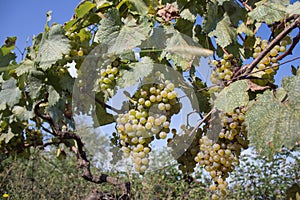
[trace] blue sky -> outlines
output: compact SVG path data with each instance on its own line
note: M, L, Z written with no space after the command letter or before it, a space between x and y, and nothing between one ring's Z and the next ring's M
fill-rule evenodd
M32 38L33 35L37 35L44 30L44 25L46 21L46 15L47 11L52 10L52 22L56 22L62 24L70 19L74 13L74 9L78 4L81 0L11 0L7 1L2 1L0 8L0 25L1 29L0 34L0 40L1 46L5 40L7 36L18 36L17 47L22 50L29 45L26 43L27 37Z

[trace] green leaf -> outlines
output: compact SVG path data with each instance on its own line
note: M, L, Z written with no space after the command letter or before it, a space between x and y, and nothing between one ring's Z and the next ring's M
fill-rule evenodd
M287 13L290 15L296 14L300 15L300 2L298 1L297 1L292 4L288 5L287 9Z
M235 41L236 37L236 32L234 28L232 27L231 22L229 17L225 14L222 20L218 22L218 23L215 30L209 33L208 36L213 37L215 37L215 39L218 45L224 48L225 47L229 45Z
M75 11L76 15L78 18L82 18L88 13L89 13L90 10L96 6L97 5L89 1L85 1L85 2L79 5L80 6L76 8Z
M48 91L49 95L48 98L48 102L50 107L54 105L59 101L60 97L59 93L53 88L55 87L49 86Z
M195 22L196 18L196 16L191 12L189 8L184 9L180 14L180 17L191 22Z
M5 42L5 43L0 49L0 67L4 67L8 66L11 61L15 60L16 56L15 53L11 52L15 47L16 37L8 37Z
M216 99L214 100L214 104L217 109L228 113L232 112L234 109L241 106L245 106L249 101L249 97L247 92L248 88L248 84L246 80L240 80L242 81L237 81L231 84L227 87L223 89L220 93L216 95Z
M94 127L96 127L106 125L111 123L115 121L113 115L106 112L106 108L102 107L104 106L96 102L95 103L95 115L93 115L94 123ZM99 93L95 96L99 101L104 102L104 96L100 93Z
M205 33L209 33L215 29L218 23L223 17L224 12L221 10L220 10L218 5L217 4L210 1L209 1L207 5L207 13L203 15L202 28Z
M276 99L271 91L267 90L263 94L259 95L255 104L249 110L246 115L245 121L248 126L248 133L250 141L256 148L257 151L264 155L269 155L274 152L281 149L283 145L288 148L291 148L295 146L296 142L300 140L299 128L300 126L300 117L298 113L288 107L283 105Z
M228 1L224 2L222 7L225 11L227 15L228 15L233 26L237 27L240 23L240 21L246 21L247 19L247 12L245 8L240 6L236 1Z
M15 116L21 121L26 121L32 118L34 115L32 111L28 111L25 107L19 106L14 106L14 109L13 107L12 112L14 115Z
M2 88L0 92L0 109L5 109L6 105L10 106L8 107L13 107L14 105L18 103L21 97L21 92L17 86L16 87L17 81L14 79L12 78L2 83Z
M41 80L31 75L30 75L28 79L29 79L27 85L28 90L29 94L30 97L34 100L38 98L41 90L43 88L43 84Z
M256 21L259 22L264 22L268 24L272 24L275 22L277 22L284 18L286 13L286 7L285 7L282 5L277 3L273 3L266 1L262 1L255 4L256 5L255 9L254 9L250 12L248 14L252 22Z
M282 87L284 88L288 95L288 102L290 107L295 110L300 111L300 75L295 76L287 77L283 78L282 83Z
M129 0L130 3L133 4L137 11L137 13L139 13L141 15L146 15L148 12L148 8L146 4L145 4L143 0Z
M237 33L244 33L248 36L253 36L254 34L255 33L244 24L246 23L241 23L237 29Z
M169 37L166 42L166 47L162 54L161 53L161 57L166 57L167 60L171 60L172 64L174 65L176 69L180 69L180 68L185 71L189 69L190 68L192 64L199 65L199 54L208 54L212 51L208 50L202 51L203 49L199 48L199 45L194 42L191 38L183 34L182 34L173 27L167 27L166 29L166 33ZM194 55L188 53L192 53L192 51Z
M124 70L120 72L122 73L120 80L119 78L116 84L122 88L124 88L133 85L137 83L139 79L141 79L146 76L150 74L152 72L154 64L152 59L148 57L142 57L140 61L135 63L130 64L129 67L132 69L128 70Z
M26 59L25 59L15 71L17 75L17 76L21 76L22 75L28 73L33 69L34 69L34 62L32 60Z
M95 42L100 43L106 44L108 47L108 53L120 53L124 51L124 50L128 50L133 48L141 44L141 42L147 38L148 34L151 29L151 23L146 19L142 19L138 24L136 20L132 15L128 15L127 18L121 21L118 10L112 9L107 13L105 14L105 18L101 20L100 24L101 24L95 36Z
M55 63L58 59L62 59L63 58L63 54L68 54L70 49L70 46L69 41L65 35L64 36L64 31L61 25L55 25L50 28L49 32L45 32L43 36L43 38L41 42L41 45L38 52L37 62L40 62L40 67L44 70L46 70L51 67L51 65Z

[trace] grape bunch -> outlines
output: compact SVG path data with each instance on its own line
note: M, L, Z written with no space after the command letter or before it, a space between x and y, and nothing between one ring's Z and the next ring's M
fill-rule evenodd
M206 136L203 136L199 141L200 147L200 151L195 158L195 162L199 162L200 165L205 167L205 169L210 175L213 181L209 188L213 191L217 191L213 194L212 199L218 199L219 196L227 194L225 190L228 185L226 179L229 175L239 163L239 156L242 149L248 148L248 143L246 126L244 123L244 118L246 110L243 108L237 108L231 113L220 113L219 117L221 118L222 129L219 134L218 138L216 142L214 142Z
M257 84L262 84L264 85L269 82L273 83L274 81L274 76L279 67L277 59L277 56L281 53L285 52L286 50L286 46L290 44L291 44L291 40L290 36L287 36L281 40L279 44L280 45L275 45L265 57L261 60L253 71L254 72L258 72L253 75L255 76L259 76L259 78L262 78L266 81L255 81L259 83ZM258 41L254 47L253 53L252 57L255 58L269 45L269 41L267 40L258 40Z
M115 88L116 84L116 80L119 75L119 68L118 70L117 66L107 65L105 68L100 70L99 74L100 78L99 81L100 89L103 91L109 90L109 89L113 90Z
M177 113L180 111L181 105L177 97L174 84L168 80L158 83L146 84L139 88L135 94L130 98L131 102L130 109L127 113L119 114L116 120L117 123L116 128L120 138L121 149L123 152L125 157L131 157L134 164L134 167L137 172L144 173L148 167L149 163L149 154L151 150L150 143L155 139L165 139L170 131L170 120L172 115Z
M232 54L224 54L222 59L220 61L214 60L213 59L212 63L214 67L211 73L210 79L213 84L217 84L220 82L227 81L231 80L231 79L234 74L234 72L237 67L237 62L234 58Z

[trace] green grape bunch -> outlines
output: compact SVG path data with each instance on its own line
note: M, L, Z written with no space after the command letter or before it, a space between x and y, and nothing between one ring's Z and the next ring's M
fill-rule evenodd
M261 85L265 85L269 82L274 84L274 77L276 73L279 68L279 64L277 58L282 53L286 52L286 49L287 45L291 44L291 39L289 35L288 35L282 39L279 44L274 46L262 59L253 70L251 76L254 76L260 78L257 80L253 79L252 81L257 83ZM252 56L254 59L257 58L260 53L269 45L269 41L267 40L263 40L257 39L257 41L254 47L253 53Z
M99 81L100 86L101 90L105 90L112 89L114 88L116 84L116 80L119 75L119 69L116 67L111 66L113 65L107 65L105 69L101 69L99 73L100 78Z
M218 197L226 194L226 190L225 190L228 185L226 179L229 175L239 163L239 157L242 149L247 149L249 143L247 135L247 128L244 122L245 115L246 111L245 108L236 108L233 112L229 113L220 113L219 116L221 119L221 124L222 128L218 135L217 141L215 142L207 136L203 136L199 141L200 151L194 159L207 171L212 179L213 183L209 187L211 191L216 191L213 195L212 199L218 199Z
M116 120L117 123L116 128L120 138L121 150L123 151L124 157L129 157L131 156L134 168L137 172L144 173L149 165L149 154L151 150L151 142L157 139L166 139L170 129L171 116L180 112L181 104L179 101L177 92L175 90L175 84L168 80L157 83L146 84L140 87L130 99L130 110L122 114L119 114Z
M220 61L214 60L211 62L214 67L211 73L210 79L213 84L217 84L221 82L225 82L231 80L233 76L235 71L238 67L237 61L233 56L232 54L224 54L222 59Z

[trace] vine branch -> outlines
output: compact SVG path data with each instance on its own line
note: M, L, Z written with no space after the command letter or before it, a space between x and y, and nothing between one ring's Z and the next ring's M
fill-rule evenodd
M298 43L300 39L300 28L299 31L296 37L292 39L294 40L293 41L291 45L287 51L283 54L279 56L275 59L280 60L281 60L288 55L292 54L292 52L294 48Z
M71 151L76 155L79 166L83 171L82 177L86 180L90 182L97 183L97 184L106 183L106 182L118 187L122 190L123 194L121 195L120 199L129 199L130 189L130 183L119 183L117 179L114 178L102 173L98 176L93 176L93 175L90 168L90 162L87 157L86 153L84 149L84 144L80 137L80 136L73 132L69 131L61 131L51 116L47 113L48 114L43 114L40 110L40 105L47 102L47 99L43 100L38 101L34 108L34 111L36 115L49 123L53 131L51 134L56 137L60 139L62 143L63 143L67 146L70 147ZM68 140L71 139L75 141L76 143L75 145L71 144Z
M275 37L272 41L256 58L248 65L246 65L242 67L234 74L233 78L235 78L246 77L256 66L268 53L272 48L276 45L289 33L296 27L300 25L300 15L297 15L297 16L294 21L279 34Z

